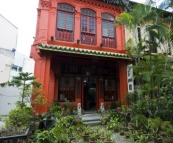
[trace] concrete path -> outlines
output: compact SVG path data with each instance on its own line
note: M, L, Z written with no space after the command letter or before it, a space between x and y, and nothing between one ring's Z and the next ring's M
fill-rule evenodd
M5 126L4 122L0 121L0 128L4 126Z
M101 115L97 113L92 113L94 114L86 114L82 115L82 119L85 123L89 125L100 124L101 123L100 119Z

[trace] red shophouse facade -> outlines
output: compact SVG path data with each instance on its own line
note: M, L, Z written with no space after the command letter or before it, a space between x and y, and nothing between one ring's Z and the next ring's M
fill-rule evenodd
M45 95L48 102L51 103L56 100L63 104L64 99L68 99L70 102L81 103L83 109L87 111L91 109L98 110L103 101L105 105L110 103L111 101L124 100L124 96L128 89L127 86L127 65L130 60L126 54L125 49L125 42L124 27L115 27L114 20L122 11L118 6L105 3L98 0L39 0L37 22L35 39L31 48L30 57L34 59L35 63L35 68L34 75L44 84ZM44 106L39 112L43 112L47 111L48 107Z

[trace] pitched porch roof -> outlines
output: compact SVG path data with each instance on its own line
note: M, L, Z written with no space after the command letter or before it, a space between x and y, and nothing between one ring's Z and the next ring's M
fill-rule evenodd
M40 44L39 43L38 48L41 50L45 50L59 52L70 53L84 55L98 56L103 57L117 58L122 59L130 59L127 54L124 54L112 52L108 52L96 50L84 49L72 47L68 47L55 45L42 44L44 43Z

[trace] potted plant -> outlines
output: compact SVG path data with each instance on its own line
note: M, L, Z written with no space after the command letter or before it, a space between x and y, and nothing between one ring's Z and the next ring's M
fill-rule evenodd
M89 141L89 138L90 128L91 127L87 126L83 128L82 137L83 135L83 140L85 141Z
M91 133L93 134L89 134L89 142L92 143L96 143L96 139L97 141L96 136L98 134L95 133Z
M108 143L113 143L112 136L113 132L110 130L106 132L106 138L105 142Z
M100 134L100 139L103 141L107 140L106 139L105 133L105 129L103 128L101 128L99 132Z
M145 135L141 135L136 138L138 138L137 142L142 143L148 143L149 141L149 137Z
M154 143L163 143L163 138L159 132L158 128L156 129L152 129L152 132L151 133L154 140Z
M119 128L119 123L117 118L111 118L109 122L107 124L107 128L115 131L116 132L118 132Z
M167 135L167 128L168 130L171 126L171 125L170 121L163 121L160 127L161 131L160 131L163 137L166 137Z
M129 134L131 138L133 138L134 141L137 141L138 139L138 132L134 130L135 131L129 131Z
M166 143L173 143L173 126L169 126L171 127L168 127L166 131L167 135L166 139L165 140Z
M108 115L102 115L100 119L100 120L103 125L107 124L109 117Z
M135 129L138 130L142 130L140 129L144 128L145 123L147 122L147 118L142 114L136 114L132 119L132 123L135 123L133 124Z

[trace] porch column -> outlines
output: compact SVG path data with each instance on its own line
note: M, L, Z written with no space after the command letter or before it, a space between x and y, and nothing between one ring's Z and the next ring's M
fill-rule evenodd
M51 59L49 55L45 54L45 55L41 57L35 56L31 58L34 58L35 62L34 74L37 78L38 76L38 81L42 83L44 88L45 98L48 102L48 103L51 101L48 101L52 98L49 97L49 82L50 76L49 78L50 74L50 59ZM45 106L34 106L35 110L37 113L41 113L46 112L48 108L47 109L47 105Z
M127 64L124 62L120 62L119 65L119 86L120 84L119 88L119 92L120 90L119 94L119 98L124 104L125 102L125 98L124 97L127 92L128 92L127 79Z
M81 12L80 11L80 7L78 6L76 6L75 20L74 30L75 28L74 33L75 31L74 36L74 43L77 43L77 40L82 40L80 38L80 16ZM82 41L80 41L80 42L81 42Z

